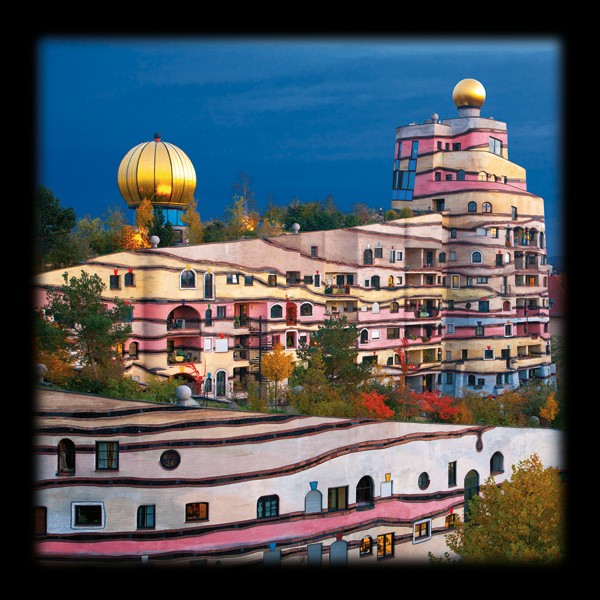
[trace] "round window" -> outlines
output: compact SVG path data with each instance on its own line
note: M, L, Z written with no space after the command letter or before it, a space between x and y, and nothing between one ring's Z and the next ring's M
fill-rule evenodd
M429 478L428 473L424 472L420 474L418 481L418 485L421 490L424 490L428 488L430 483L430 479Z
M160 461L161 466L166 469L172 470L178 467L180 463L180 456L178 452L174 450L166 450L161 454Z

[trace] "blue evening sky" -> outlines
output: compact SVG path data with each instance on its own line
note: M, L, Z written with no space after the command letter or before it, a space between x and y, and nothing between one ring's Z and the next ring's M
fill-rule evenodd
M527 169L528 190L545 199L549 256L563 254L562 198L563 72L564 47L561 38L549 36L436 37L378 36L269 37L203 36L185 37L69 36L54 35L36 39L36 182L50 189L63 207L73 207L78 218L104 216L108 207L129 211L118 190L117 171L123 156L137 144L152 140L154 131L186 153L196 169L198 208L203 221L221 217L232 201L239 172L249 175L259 211L271 201L282 206L295 199L306 202L332 197L339 208L348 212L356 202L383 210L390 208L395 127L428 119L434 111L442 119L456 117L452 88L463 78L475 78L485 86L487 97L481 113L508 124L509 159Z

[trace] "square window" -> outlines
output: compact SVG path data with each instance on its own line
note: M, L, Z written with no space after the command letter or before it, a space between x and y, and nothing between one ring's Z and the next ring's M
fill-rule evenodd
M71 505L71 511L72 528L99 528L104 527L105 519L104 505L100 502L78 502Z
M155 505L143 505L138 507L137 516L137 529L155 529Z
M429 540L431 537L431 519L426 519L428 520L419 521L414 524L413 537L413 543L420 543Z
M342 510L348 508L348 486L340 486L342 487L328 488L328 510Z
M96 442L96 470L118 470L119 466L119 446L118 442Z
M190 503L186 504L186 508L185 519L186 522L201 521L208 521L208 502L197 502L195 503Z
M394 532L388 533L377 536L377 559L393 556L394 552Z
M244 276L244 282L245 286L252 286L253 284L253 276L249 275L245 275L247 276Z

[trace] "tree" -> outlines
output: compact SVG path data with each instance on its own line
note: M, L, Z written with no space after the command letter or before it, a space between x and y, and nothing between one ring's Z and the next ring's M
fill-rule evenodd
M54 249L59 245L66 235L70 234L76 224L77 218L75 212L72 208L64 208L60 206L60 201L50 190L43 186L39 186L34 194L35 243L35 266L40 270L55 268L50 259Z
M427 414L428 418L435 422L455 422L460 411L453 397L442 395L438 389L434 391L424 391L420 393L412 392L413 397L418 403L420 412Z
M192 198L188 203L181 218L182 222L188 227L185 236L186 242L191 245L201 244L203 242L204 234L204 227L201 221L200 215L197 209L197 204L196 200Z
M374 390L367 392L361 392L357 404L356 416L378 419L389 419L394 416L394 412L386 403L386 396Z
M272 351L262 356L261 361L261 374L274 383L272 387L273 399L276 400L279 386L281 382L290 377L294 368L294 361L292 355L286 354L283 347L280 343L276 343L273 347Z
M356 346L358 335L357 326L353 323L348 323L346 316L330 315L311 336L311 343L298 349L297 353L304 366L308 366L319 351L324 365L326 379L331 384L345 391L350 397L356 393L359 386L370 377L370 366L365 363L357 363L358 350ZM301 376L302 365L296 369L297 375Z
M148 239L153 236L157 236L160 241L158 245L160 247L167 247L171 245L173 240L174 234L173 228L170 222L166 221L163 210L160 206L154 206L153 213L153 219L148 232Z
M479 494L472 497L469 502L469 517L466 522L457 517L454 530L446 535L447 546L460 557L461 562L473 564L492 563L502 564L533 563L556 563L564 558L564 531L562 514L564 509L564 492L559 469L551 467L545 468L536 453L512 466L512 477L497 485L491 475L479 490Z
M43 309L63 331L66 339L73 340L72 352L74 359L83 365L89 365L93 378L100 378L100 369L104 364L108 369L117 355L114 349L118 344L123 344L131 331L130 321L131 309L122 299L114 298L112 308L105 305L102 295L106 287L97 274L90 275L81 270L81 277L68 279L67 273L64 274L65 284L58 290L52 289L47 292L47 302Z
M545 405L540 410L540 417L546 421L547 421L550 426L560 411L559 410L558 403L555 398L555 394L553 391L548 397Z

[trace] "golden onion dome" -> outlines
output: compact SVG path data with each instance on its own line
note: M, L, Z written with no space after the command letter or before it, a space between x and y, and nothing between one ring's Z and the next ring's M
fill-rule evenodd
M455 107L472 107L479 108L484 104L486 96L486 92L484 87L478 80L466 78L458 82L454 88L452 96Z
M160 134L154 133L154 141L141 143L130 150L121 161L118 171L118 184L120 192L129 207L135 208L147 197L152 203L163 207L178 208L184 208L193 197L196 186L196 175L195 170L188 156L180 149L172 144L161 141Z

